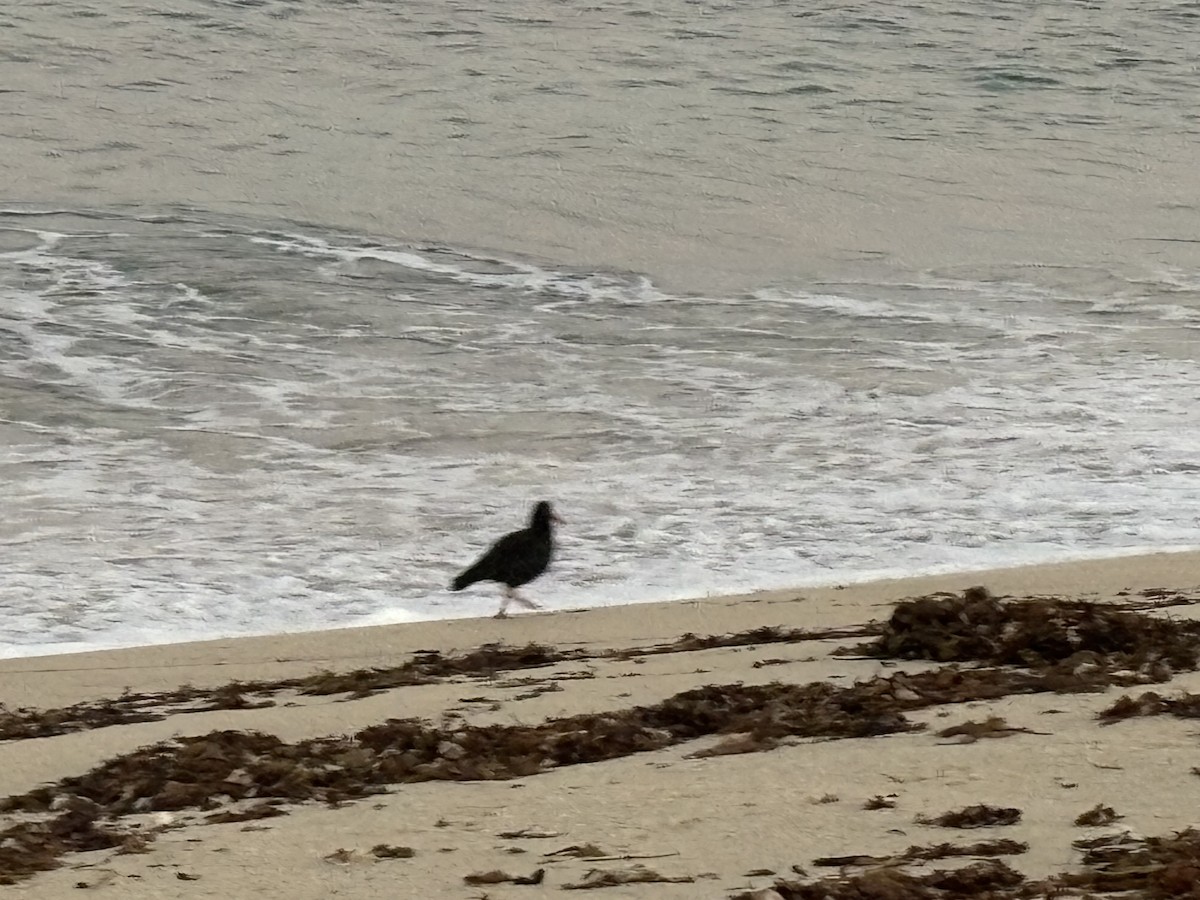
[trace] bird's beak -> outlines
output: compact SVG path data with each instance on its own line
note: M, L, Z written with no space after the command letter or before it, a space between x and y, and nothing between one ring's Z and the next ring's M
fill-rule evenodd
M559 525L566 524L566 521L560 516L556 513L551 513L551 521Z

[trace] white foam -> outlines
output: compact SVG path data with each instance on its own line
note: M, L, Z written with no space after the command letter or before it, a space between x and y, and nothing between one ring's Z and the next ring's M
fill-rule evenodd
M764 292L751 298L670 298L638 278L568 273L488 257L386 247L344 238L238 232L208 225L194 233L189 256L146 235L113 239L122 268L76 255L70 234L43 232L37 249L0 255L0 324L17 338L0 362L15 399L5 425L21 435L0 450L9 496L1 532L5 655L482 614L493 612L498 594L490 585L450 594L449 577L496 536L521 524L530 502L549 496L568 518L555 568L529 592L554 609L1012 565L1200 544L1200 485L1193 457L1200 431L1200 363L1186 354L1161 352L1164 321L1180 321L1180 272L1160 293L1141 283L1119 298L1076 297L1018 283L952 281L848 287L839 293ZM218 254L258 277L222 281ZM139 257L164 277L139 278ZM104 259L104 244L92 236L89 254Z

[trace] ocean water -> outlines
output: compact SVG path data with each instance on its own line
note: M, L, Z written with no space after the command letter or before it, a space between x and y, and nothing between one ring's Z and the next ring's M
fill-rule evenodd
M529 591L551 609L697 596L712 592L844 581L872 574L944 570L1200 543L1200 275L1175 272L1103 297L1075 296L1015 282L918 281L720 296L668 296L644 278L556 270L437 246L404 246L366 237L176 215L136 217L7 210L0 225L25 243L0 255L0 357L5 515L0 531L5 653L491 613L494 587L449 594L447 580L492 538L522 523L533 500L552 498L565 520L556 567Z
M555 567L527 591L550 610L1200 546L1200 73L1188 34L1200 16L1196 0L1039 4L961 0L915 4L623 2L598 7L539 2L183 0L163 5L71 2L0 8L0 344L0 656L493 613L496 586L446 591L453 575L545 498L565 517Z

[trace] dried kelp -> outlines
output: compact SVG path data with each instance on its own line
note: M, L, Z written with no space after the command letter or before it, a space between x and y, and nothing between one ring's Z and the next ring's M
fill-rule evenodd
M397 687L434 683L455 676L491 676L497 673L521 669L542 668L587 657L583 651L559 649L531 642L521 647L510 647L500 644L486 644L472 651L459 655L445 655L436 650L419 652L410 660L398 666L362 669L340 674L328 672L280 682L283 689L290 688L307 695L327 695L345 693L352 699L364 697Z
M381 859L407 859L412 858L417 854L412 847L404 846L390 845L381 843L376 845L371 848L372 855Z
M22 822L0 831L0 885L11 885L38 872L56 868L62 855L73 852L119 848L138 837L134 832L99 822L101 808L98 804L78 798L72 798L67 802L65 810L47 820Z
M1043 879L1029 880L1002 862L989 860L956 870L916 875L897 867L895 859L888 859L883 866L851 875L847 874L805 882L778 879L770 889L783 900L967 900L1039 900L1046 897L1121 893L1122 900L1186 900L1197 897L1197 887L1200 883L1200 832L1190 829L1169 837L1154 837L1139 841L1126 835L1075 843L1078 848L1085 850L1082 871L1066 872ZM752 900L757 892L747 892L733 896L732 900Z
M414 720L392 720L363 730L352 738L331 737L288 743L268 734L227 730L161 742L114 758L88 772L0 801L0 812L49 813L64 796L88 803L92 820L159 810L214 809L232 801L277 799L337 802L383 792L387 785L418 781L503 779L534 774L553 767L599 761L662 748L714 733L749 733L761 740L789 735L837 737L872 736L918 728L894 710L895 698L884 682L842 688L827 684L710 686L680 693L658 704L601 714L586 714L530 726L494 725L444 729ZM51 840L19 843L30 826L27 822L0 832L0 842L17 839L22 857L51 860L66 852L94 848L92 832L71 833ZM26 875L35 869L13 858L7 865L0 859L0 873Z
M920 824L962 829L984 827L1005 826L1014 824L1020 820L1022 813L1020 809L979 804L957 810L952 810L934 817L917 816L915 821Z
M252 701L245 696L256 691L238 682L233 682L214 689L204 689L186 686L168 692L148 693L125 692L119 698L80 702L67 707L44 710L21 708L11 710L0 704L0 740L14 740L44 737L117 725L156 721L175 713L195 713L220 710L256 709L275 705L273 701L267 699Z
M887 644L912 657L921 646L956 642L958 657L971 658L963 648L984 649L982 660L1005 660L976 668L945 667L928 672L900 673L841 688L830 684L711 685L675 695L654 705L552 720L536 725L437 726L410 719L389 720L350 737L329 737L291 743L257 732L220 731L162 742L110 760L89 772L0 801L0 810L45 817L44 821L14 825L0 833L0 875L21 876L53 863L63 854L93 847L98 835L118 846L127 837L99 821L154 810L216 810L238 801L342 802L387 790L388 786L416 781L502 779L536 774L555 767L600 761L671 746L708 735L746 735L746 749L764 749L787 737L868 737L918 729L903 713L939 704L992 699L1013 694L1097 689L1125 678L1146 680L1195 659L1196 630L1162 622L1143 615L1117 611L1116 638L1093 635L1112 612L1072 603L1059 613L1040 606L1039 616L1054 626L1042 632L1021 603L1002 603L974 591L962 598L925 598L921 616L893 616L874 646L880 654ZM284 685L296 690L368 692L389 684L502 669L548 665L575 656L533 644L520 648L486 647L458 658L425 652L399 668L342 681L243 683L221 695L231 705ZM91 802L72 827L46 837L61 803ZM934 637L918 635L917 620L933 625ZM1163 642L1159 651L1147 646L1147 635ZM747 641L773 637L755 630ZM701 649L691 637L680 647ZM1011 611L1015 617L1007 628L1002 617ZM1014 639L1025 630L1030 640Z
M639 864L626 869L594 869L587 872L580 881L562 884L563 890L584 890L632 884L651 883L691 883L695 880L693 876L666 876Z
M954 870L940 870L916 876L898 868L888 866L853 875L838 876L807 882L777 880L772 887L781 900L949 900L953 898L977 897L988 900L1019 896L1009 892L1025 883L1024 876L999 860L987 860ZM732 900L753 900L753 892L746 892L735 896Z
M604 657L626 659L646 656L724 648L771 644L844 639L852 637L863 637L880 633L882 626L872 623L866 625L843 628L833 628L817 630L786 628L778 626L765 626L731 634L702 636L688 633L671 642L645 647L603 652Z
M206 816L205 822L213 824L235 823L282 816L287 814L285 810L280 808L280 800L266 800L249 806L240 810L228 810Z
M1074 824L1081 827L1097 827L1111 824L1124 817L1117 814L1113 808L1100 803L1076 817Z
M437 727L412 719L392 720L364 729L352 738L330 737L291 743L257 732L221 731L159 743L110 760L87 773L0 801L0 812L47 813L59 797L81 797L98 804L106 817L158 810L214 810L233 801L271 799L336 803L385 791L388 785L429 780L485 780L530 776L554 767L601 761L664 748L712 734L745 734L748 742L764 748L785 737L868 737L919 729L902 713L934 705L1077 687L1089 676L1031 672L1004 668L960 669L952 666L932 671L896 674L840 688L828 683L707 686L683 692L651 706L551 720L540 724ZM53 845L62 853L78 849L71 840Z
M609 854L597 845L593 843L587 843L580 845L572 845L544 854L547 857L566 857L586 859L587 858L596 858L608 856Z
M1152 837L1139 841L1124 835L1090 841L1085 847L1078 841L1075 846L1085 849L1082 872L1061 874L1050 880L1052 884L1066 888L1107 893L1116 892L1131 892L1124 895L1127 900L1181 898L1195 898L1200 881L1200 831L1188 829L1169 837Z
M895 865L915 861L927 861L947 858L973 856L988 857L1023 854L1029 851L1029 844L1008 839L979 841L968 845L957 845L946 843L931 845L914 845L899 853L888 856L876 856L865 854L818 858L813 861L814 866L830 867Z
M1082 691L1112 684L1135 684L1166 680L1172 670L1195 669L1200 646L1200 622L1166 622L1138 611L1197 602L1197 598L1163 591L1152 603L1109 605L1045 598L999 601L979 587L960 595L936 594L898 604L888 623L813 630L765 626L731 634L700 636L688 633L673 641L646 647L596 650L555 648L535 643L512 647L492 642L459 656L424 650L397 666L366 668L343 673L323 672L292 678L232 683L211 689L186 686L167 692L130 694L48 710L0 708L0 740L41 737L113 725L160 720L168 716L219 709L251 709L274 704L269 696L289 690L305 695L347 694L352 700L399 687L433 683L454 677L489 677L500 672L538 668L591 659L627 659L721 648L879 636L855 651L872 656L1052 668Z
M880 795L876 795L863 803L863 809L869 811L885 809L891 809L896 807L897 801L894 795L887 797Z
M982 738L988 738L993 739L1011 737L1017 734L1047 734L1022 727L1010 726L1003 717L992 716L981 722L968 721L955 726L948 727L937 732L937 736L945 738L958 738L957 743L972 743Z
M1106 725L1127 718L1169 714L1181 718L1200 718L1200 694L1182 693L1175 697L1165 697L1153 691L1143 693L1137 698L1122 696L1109 707L1096 714Z
M510 874L502 870L492 870L485 872L469 874L463 878L464 883L474 886L494 884L509 883L516 885L540 885L544 879L545 869L539 868L528 876L518 876Z
M1152 837L1142 840L1123 834L1074 842L1077 849L1083 851L1082 869L1031 881L1000 861L985 861L957 870L916 875L903 870L890 858L885 865L863 872L807 881L777 880L770 889L783 900L964 900L1033 900L1048 897L1119 893L1124 900L1195 900L1200 879L1200 831L1188 829L1168 837ZM732 900L750 900L756 896L754 891L737 894Z
M1048 598L1003 601L990 595L984 588L974 588L961 595L937 594L899 603L877 640L855 648L856 653L877 657L932 660L938 662L977 662L989 665L1019 666L1035 670L1094 675L1092 681L1104 680L1110 684L1134 684L1166 681L1174 671L1194 670L1200 657L1200 622L1167 620L1112 605Z
M395 666L360 669L342 673L324 671L301 677L231 683L214 688L185 687L157 693L126 693L117 698L85 701L58 709L8 709L0 703L0 741L49 736L116 725L163 720L168 716L224 709L251 709L274 705L268 696L287 691L316 696L345 693L353 700L396 688L434 683L454 677L490 677L501 672L538 668L591 659L635 659L648 656L722 648L870 636L880 630L877 624L851 628L814 630L761 627L731 634L702 636L689 633L671 642L639 648L563 650L532 642L514 647L492 642L460 655L448 655L436 650L417 652L412 659ZM265 699L247 700L248 694Z

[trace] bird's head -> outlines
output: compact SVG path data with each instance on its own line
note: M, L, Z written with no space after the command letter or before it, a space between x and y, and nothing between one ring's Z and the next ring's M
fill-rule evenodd
M536 527L548 528L551 523L558 524L563 524L564 520L556 513L550 503L546 501L541 501L535 507L531 519L531 524Z

